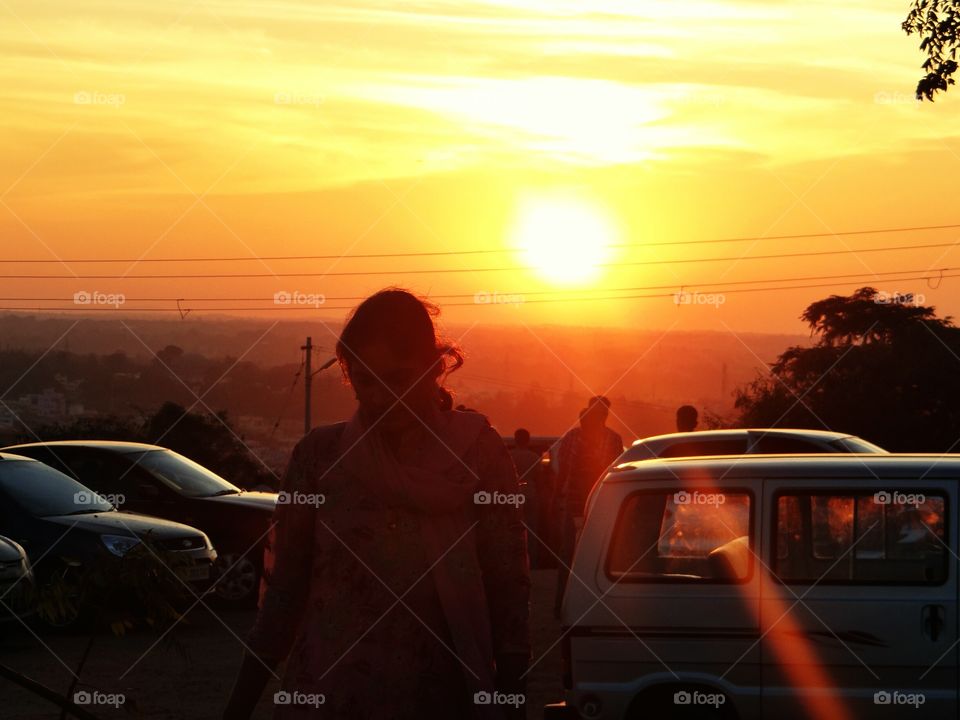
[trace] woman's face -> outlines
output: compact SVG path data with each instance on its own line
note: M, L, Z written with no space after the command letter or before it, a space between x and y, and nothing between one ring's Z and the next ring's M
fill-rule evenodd
M430 407L438 402L436 391L435 373L430 371L431 360L427 358L415 358L398 352L388 344L381 342L371 342L353 350L358 357L348 364L348 377L355 391L362 416L369 425L377 421L377 426L389 432L401 431L420 422L418 416L422 417Z

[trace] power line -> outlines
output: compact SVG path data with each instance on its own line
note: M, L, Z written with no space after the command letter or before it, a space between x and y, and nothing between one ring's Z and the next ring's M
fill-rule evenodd
M177 312L176 308L137 308L86 306L66 307L0 307L0 311L75 312ZM826 283L764 287L698 290L699 295L777 291L830 287L858 284L864 281L860 279ZM639 299L658 299L678 296L674 293L642 294L592 297L550 298L538 298L519 301L518 305L537 303L595 301L613 301ZM304 310L309 308L301 306L275 305L260 307L195 308L193 312L218 312ZM445 303L443 307L495 305L499 303L453 302ZM321 305L315 309L332 311L351 310L353 306L333 306ZM930 280L929 276L888 278L889 281ZM941 280L960 276L959 273L936 273L936 279Z
M803 282L807 281L856 278L871 280L882 276L899 275L921 275L914 278L891 278L892 282L899 279L928 280L937 279L948 271L960 269L956 267L942 267L878 272L804 276L785 278L765 278L731 281L695 281L662 285L638 286L611 288L558 290L508 291L497 291L502 295L512 294L529 295L551 295L580 294L588 292L630 292L684 288L692 288L708 285L713 287L755 284ZM221 302L241 301L245 302L272 301L271 297L256 296L236 297L136 297L133 302ZM70 298L58 297L39 298L33 297L0 297L0 301L50 302L65 301ZM475 297L477 293L435 294L427 296L431 299L450 299ZM349 301L363 301L368 296L325 296L324 300Z
M224 274L220 273L179 275L175 274L107 275L0 275L0 279L63 279L75 281L91 279L110 280L164 279L242 279L263 278L361 276L464 273L511 272L531 269L525 266L488 268L437 268L433 269L318 272L266 273ZM792 253L746 256L733 256L702 258L683 258L662 260L628 261L605 263L592 263L591 267L623 267L734 261L745 261L827 256L834 255L884 252L951 247L960 245L960 240L954 242L917 245L908 245L873 248L845 249L804 253Z
M519 248L489 248L454 251L423 251L388 253L313 255L235 256L219 256L184 258L109 258L93 259L89 258L69 259L50 258L34 259L0 259L0 263L23 264L59 264L108 263L133 264L175 262L214 262L259 261L373 259L412 257L431 257L490 254L516 252ZM951 229L960 229L960 224L938 225L869 229L835 232L807 233L779 235L749 236L682 241L664 241L609 244L605 247L615 248L678 246L707 244L840 237L875 234L890 234Z

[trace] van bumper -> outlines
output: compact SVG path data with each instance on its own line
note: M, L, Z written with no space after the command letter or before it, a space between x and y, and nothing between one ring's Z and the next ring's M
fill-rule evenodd
M567 705L565 701L558 703L554 703L544 706L543 720L580 720L580 716L575 708Z

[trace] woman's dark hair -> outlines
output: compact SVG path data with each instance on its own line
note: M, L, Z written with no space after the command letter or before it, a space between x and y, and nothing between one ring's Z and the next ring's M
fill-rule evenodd
M335 353L345 378L348 379L349 365L356 359L355 350L372 340L384 341L402 354L415 356L438 364L436 372L438 388L445 391L442 384L445 377L462 366L464 358L461 348L455 343L438 336L434 320L441 312L438 306L404 288L388 287L367 298L351 311L343 328L335 348ZM447 391L439 393L438 402L450 397Z

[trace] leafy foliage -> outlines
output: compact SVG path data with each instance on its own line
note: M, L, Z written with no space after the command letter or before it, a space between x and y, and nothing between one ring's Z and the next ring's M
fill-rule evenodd
M894 451L950 451L960 438L960 406L953 400L960 392L960 331L949 317L937 318L932 307L916 304L910 296L891 298L865 286L849 296L834 296L812 303L802 315L817 339L813 347L790 346L770 367L770 375L761 377L737 391L736 406L740 414L738 425L746 426L827 429L856 434Z
M113 415L78 419L72 422L45 426L37 429L37 437L25 436L22 440L29 442L39 439L44 441L84 439L117 440L158 444L176 451L207 467L240 487L252 487L262 484L269 484L274 477L248 450L232 428L225 410L216 415L191 412L174 402L165 402L140 424L131 418Z
M98 562L84 566L70 558L51 559L52 567L47 569L42 580L33 585L34 606L39 617L53 626L65 626L79 623L108 628L118 636L142 623L158 630L181 619L181 612L193 596L181 575L193 561L184 554L159 548L149 537L144 537L139 544L125 553L123 557L116 557L105 552Z
M226 411L221 411L216 415L187 412L185 408L171 402L165 402L146 422L142 432L143 442L160 444L187 456L241 487L252 487L262 483L268 483L274 478L247 449L236 433L231 431L230 424Z
M957 31L960 27L960 2L956 0L915 0L906 19L902 24L902 29L909 35L917 34L921 37L920 50L926 53L927 57L921 68L927 73L918 83L916 90L917 98L933 101L935 93L944 92L955 83L953 76L958 67L956 59L960 36Z

